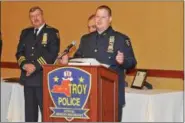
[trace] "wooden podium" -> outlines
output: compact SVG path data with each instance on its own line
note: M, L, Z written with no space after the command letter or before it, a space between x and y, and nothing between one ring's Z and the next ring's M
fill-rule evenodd
M51 99L50 94L48 90L48 73L53 70L56 69L63 67L73 67L81 69L90 73L92 77L91 78L91 89L85 108L90 109L87 113L89 119L74 119L70 122L117 122L118 120L118 76L115 71L114 71L102 66L69 66L49 65L44 65L43 68L43 122L64 122L68 121L65 118L51 117L52 112L50 108L54 106L54 105Z

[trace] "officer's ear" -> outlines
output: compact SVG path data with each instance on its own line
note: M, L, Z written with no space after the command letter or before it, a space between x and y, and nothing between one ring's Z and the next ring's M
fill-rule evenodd
M109 19L109 23L113 22L112 21L112 16L110 16Z

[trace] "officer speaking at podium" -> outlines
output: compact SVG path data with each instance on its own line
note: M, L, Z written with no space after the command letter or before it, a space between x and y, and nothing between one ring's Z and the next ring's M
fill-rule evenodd
M43 14L43 10L40 7L36 6L37 7L32 7L29 12L29 15L32 26L23 30L22 31L19 42L17 48L16 56L19 66L21 70L20 83L25 86L24 87L25 107L25 121L28 122L37 122L38 120L38 105L42 114L43 104L42 85L43 75L42 77L43 73L42 65L47 64L53 64L58 55L60 43L59 35L59 31L56 29L47 25L46 24L44 20Z
M81 41L79 47L74 56L74 57L83 58L94 58L100 62L104 64L110 65L110 69L112 69L116 71L119 77L118 92L118 121L121 122L122 114L122 108L125 103L125 78L124 71L128 69L134 68L136 66L137 62L135 58L131 43L129 37L124 34L121 33L114 30L111 26L112 18L112 14L111 10L108 6L104 5L97 7L95 15L96 31L82 36ZM68 55L64 55L60 61L61 64L66 64L68 60Z

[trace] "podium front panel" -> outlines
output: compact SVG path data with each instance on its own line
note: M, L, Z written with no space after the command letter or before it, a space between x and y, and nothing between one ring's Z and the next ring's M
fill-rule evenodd
M46 122L65 122L69 121L74 122L87 122L108 121L117 121L117 74L103 67L97 66L62 66L44 65L43 82L43 117L43 121ZM87 100L82 110L81 109L73 108L69 108L69 106L75 103L78 107L81 102L85 102L83 98L85 98L84 96L77 100L78 98L76 93L76 97L75 99L74 86L76 89L78 85L78 87L83 87L83 89L87 91L88 87L84 84L80 82L88 82L83 79L88 79L83 76L79 77L79 84L69 83L70 87L70 91L68 90L65 91L64 85L68 88L68 85L64 84L65 77L66 76L72 76L73 73L73 79L75 79L75 72L71 70L71 73L69 68L73 68L81 70L90 74L91 78L90 79L91 84L89 87L90 91L88 97L86 98ZM51 87L54 88L58 89L57 92L61 89L61 93L58 93L58 95L63 95L62 93L66 92L65 93L65 97L67 98L61 97L63 98L58 98L58 104L60 100L63 106L65 104L67 108L63 107L56 108L56 104L53 100L57 101L54 97L53 90L51 94ZM70 71L61 72L61 74L65 74L61 77L59 71L58 74L56 70L63 70L64 67ZM53 82L60 80L60 78L64 79L58 85ZM51 81L56 85L51 85L47 83ZM78 92L80 92L84 94L85 95L87 93L81 91ZM69 103L70 100L74 100L73 103ZM64 99L69 102L68 103L64 102ZM82 117L77 117L71 118L74 116L80 116ZM60 117L54 117L58 115L58 113ZM79 113L83 114L81 115L77 114ZM54 71L56 73L51 73ZM68 82L66 81L65 81L66 84ZM66 115L66 111L67 113L67 118ZM68 98L66 96L67 94ZM73 82L75 81L70 81Z

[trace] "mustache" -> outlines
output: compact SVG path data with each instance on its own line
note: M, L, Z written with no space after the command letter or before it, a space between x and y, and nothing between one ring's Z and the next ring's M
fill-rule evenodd
M32 22L40 22L38 21L40 20L36 19Z

